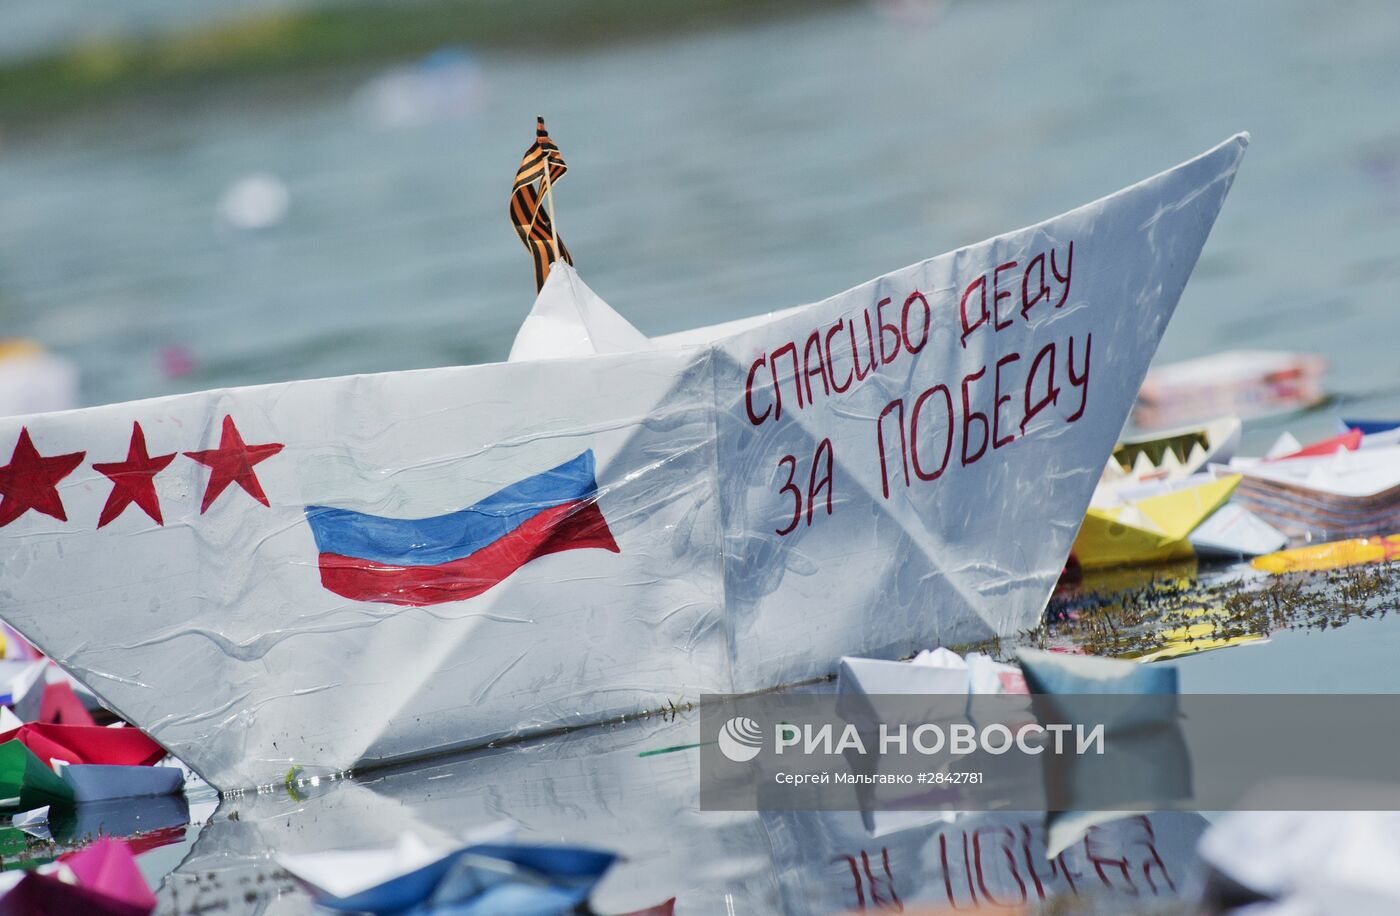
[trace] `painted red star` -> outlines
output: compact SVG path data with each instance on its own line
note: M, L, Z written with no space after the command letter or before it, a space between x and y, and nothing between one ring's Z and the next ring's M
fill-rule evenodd
M226 415L223 421L219 448L185 453L190 458L209 467L211 471L201 507L202 515L229 485L236 482L248 494L265 506L270 505L253 470L253 466L280 452L284 446L278 443L251 445L245 444L231 417Z
M154 485L154 477L175 459L176 453L152 457L148 453L144 433L139 423L134 422L126 460L122 462L94 463L93 468L113 481L113 486L100 515L98 529L116 519L126 508L134 503L159 525L163 525L163 519Z
M51 456L41 456L33 444L26 427L22 427L18 440L8 464L0 468L0 527L7 526L31 509L63 521L68 521L56 485L82 463L86 452L80 452Z

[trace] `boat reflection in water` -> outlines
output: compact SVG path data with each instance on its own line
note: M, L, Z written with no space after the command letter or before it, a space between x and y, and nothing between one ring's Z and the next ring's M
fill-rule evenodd
M564 843L613 849L622 855L590 901L598 914L627 913L676 898L675 913L822 913L865 908L899 910L907 906L998 907L1070 895L1147 903L1188 894L1195 884L1195 845L1206 821L1190 812L1129 817L1095 827L1054 859L1046 859L1041 813L965 814L946 822L936 813L885 814L869 831L860 812L707 812L699 810L698 713L667 721L656 718L585 729L552 738L488 749L412 769L388 769L297 790L228 797L160 891L162 911L201 912L226 900L232 908L279 914L313 912L311 900L274 864L273 854L392 846L408 831L429 845L453 846L472 830L505 819L518 823L517 840L527 843Z

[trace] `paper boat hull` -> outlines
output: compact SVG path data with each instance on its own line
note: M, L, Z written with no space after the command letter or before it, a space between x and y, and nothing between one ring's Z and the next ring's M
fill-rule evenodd
M80 803L177 794L183 790L185 779L181 768L168 766L116 766L92 764L65 766L62 776L72 789L75 801Z
M730 331L629 353L286 383L0 420L0 443L28 473L25 493L0 504L0 585L9 621L104 700L221 789L275 782L294 765L309 773L342 770L623 715L712 691L749 691L831 673L843 654L895 657L935 643L965 642L1035 626L1143 375L1229 187L1246 143L1242 135L1170 171L1060 217L900 270L828 300Z

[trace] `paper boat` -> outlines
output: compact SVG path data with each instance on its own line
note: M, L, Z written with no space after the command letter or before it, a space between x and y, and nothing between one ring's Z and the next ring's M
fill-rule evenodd
M1200 493L1219 490L1194 491L1187 485L1209 465L1229 463L1240 441L1241 421L1231 416L1201 426L1124 439L1114 450L1093 497L1088 518L1081 531L1074 554L1081 566L1100 567L1130 563L1161 563L1197 556L1211 558L1251 557L1276 551L1286 546L1287 537L1240 505L1200 500ZM1134 505L1152 497L1154 502Z
M1245 476L1237 495L1241 504L1290 535L1324 539L1358 535L1388 535L1400 529L1400 445L1368 445L1366 436L1356 449L1339 448L1327 453L1264 462L1227 469Z
M1203 426L1183 428L1157 434L1126 438L1116 446L1095 494L1094 504L1110 497L1115 489L1154 482L1184 479L1201 471L1210 463L1226 464L1232 459L1240 441L1241 421L1234 417L1226 417Z
M1266 458L1266 461L1282 461L1335 454L1341 451L1354 451L1360 448L1364 437L1360 429L1352 429L1336 436L1325 439L1283 454Z
M91 764L133 766L151 766L166 755L165 750L140 731L133 728L27 723L12 731L0 734L0 741L17 740L46 762L59 761L65 764Z
M1356 419L1343 418L1340 422L1341 432L1346 432L1352 430L1359 430L1365 436L1378 435L1400 431L1400 422L1392 420Z
M19 741L12 740L0 743L0 810L23 811L51 804L71 804L74 799L71 787L51 771L45 762Z
M1142 813L1179 806L1191 796L1189 759L1184 741L1177 727L1178 670L1167 664L1147 665L1125 660L1021 648L1016 654L1031 692L1031 702L1040 721L1079 722L1098 715L1112 741L1140 765L1124 767L1094 755L1068 755L1044 758L1046 786L1055 785L1064 799L1112 799L1120 805L1141 806ZM1090 828L1132 816L1117 805L1114 809L1047 810L1046 815L1046 853L1053 857L1083 837ZM1113 715L1103 716L1104 706L1095 704L1092 697L1127 693L1138 697L1131 705L1116 707Z
M925 650L907 662L853 657L842 658L838 673L837 694L890 695L968 693L982 694L1025 693L1025 684L1019 669L1014 666L1000 663L981 653L973 652L964 657L945 648Z
M1255 557L1284 549L1288 538L1277 529L1242 506L1233 502L1222 506L1203 520L1187 536L1197 556L1225 558Z
M182 792L185 782L184 774L179 767L85 764L59 767L59 775L72 789L75 802L92 802L176 794Z
M561 262L550 276L513 362L219 390L0 421L0 472L9 483L0 502L1 578L8 623L218 789L274 783L294 765L311 774L358 768L637 712L704 691L749 692L832 673L842 655L901 657L922 646L968 642L1036 625L1154 350L1233 180L1248 139L1242 134L1180 166L1061 216L910 266L813 305L653 340L636 333Z
M1205 521L1224 505L1240 482L1239 474L1220 478L1194 478L1163 488L1164 492L1153 492L1154 488L1146 488L1146 494L1137 497L1129 496L1122 505L1089 509L1073 545L1072 556L1081 567L1091 568L1130 564L1158 563L1194 556L1196 551L1190 536ZM1225 527L1217 537L1223 539L1229 529ZM1268 549L1277 549L1280 543Z
M0 916L27 916L52 913L82 913L94 916L144 916L155 910L156 900L140 871L133 854L122 842L108 838L103 838L77 852L63 857L56 867L27 873L17 885L0 899Z
M1142 427L1151 429L1191 422L1205 417L1227 413L1251 417L1311 407L1325 399L1321 381L1327 370L1327 362L1319 356L1281 351L1228 351L1154 368L1143 383L1134 417Z
M435 852L411 836L402 838L397 849L361 850L278 856L278 862L310 891L320 906L326 909L356 913L399 914L411 912L461 914L465 916L489 916L508 913L541 914L576 912L617 857L608 851L579 847L468 842L452 850Z

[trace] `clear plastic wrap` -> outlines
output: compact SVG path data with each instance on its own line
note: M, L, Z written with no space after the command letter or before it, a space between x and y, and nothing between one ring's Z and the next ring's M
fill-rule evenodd
M0 449L14 449L0 473L0 591L4 617L112 706L221 789L273 782L292 766L325 773L632 713L704 691L750 691L831 673L842 654L892 656L1035 626L1158 341L1227 192L1247 142L1243 134L1168 172L1047 222L922 262L822 302L758 319L648 341L557 264L510 362L221 390L0 421Z

